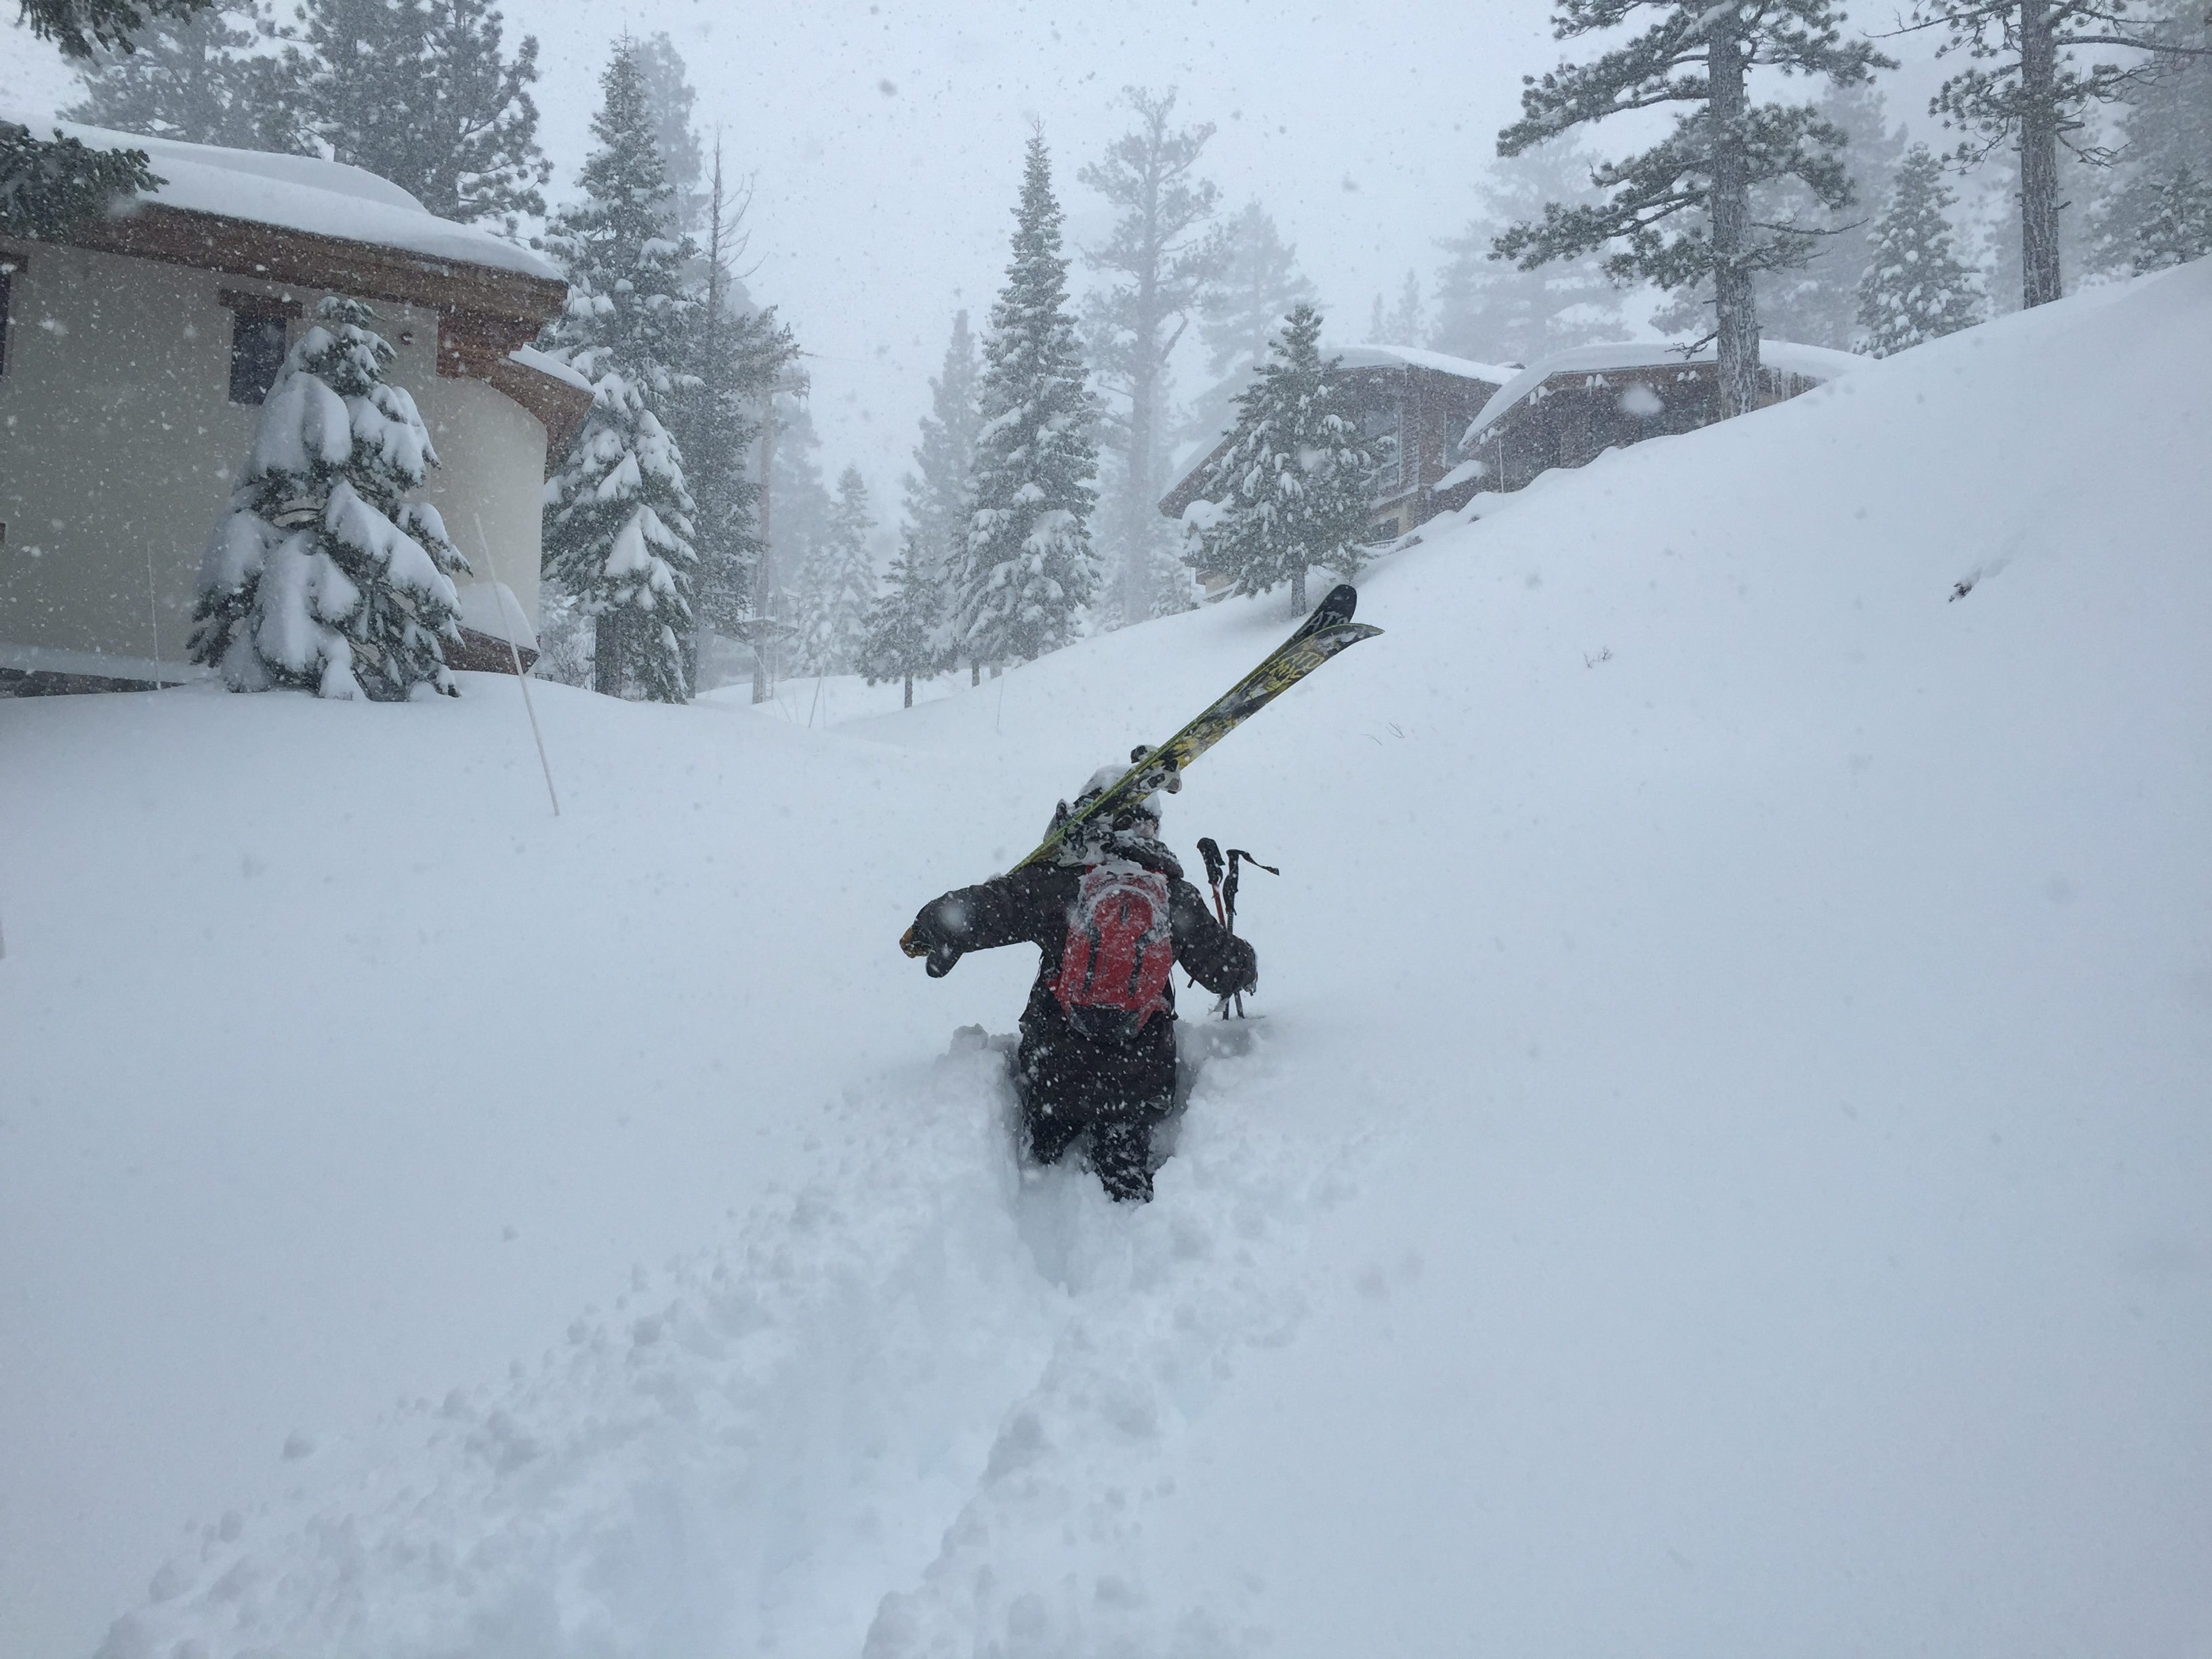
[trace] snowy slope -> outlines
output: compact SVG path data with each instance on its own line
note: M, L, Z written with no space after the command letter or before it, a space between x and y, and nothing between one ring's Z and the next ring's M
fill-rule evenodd
M2207 670L2212 271L2201 266L2021 316L1867 368L1793 404L1559 476L1370 572L1361 614L1388 629L1210 755L1170 811L1171 842L1212 832L1284 866L1248 884L1267 1040L1209 1070L1154 1206L1115 1213L1082 1178L1016 1170L983 1060L937 1058L955 1024L1008 1025L1028 969L1008 951L928 982L888 945L921 899L1020 856L1055 797L1132 739L1162 735L1287 629L1279 597L1119 634L911 710L815 732L737 708L664 712L542 693L569 816L546 817L510 685L476 678L459 707L360 709L197 692L0 708L0 1251L1 1342L0 1649L89 1651L106 1597L110 1655L572 1656L1502 1653L2190 1653L2212 1647L2212 670Z

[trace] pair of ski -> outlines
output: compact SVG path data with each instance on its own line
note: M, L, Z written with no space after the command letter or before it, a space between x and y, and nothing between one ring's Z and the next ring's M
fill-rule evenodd
M1135 751L1130 769L1100 794L1064 818L1042 842L1012 868L1018 870L1051 860L1061 847L1096 820L1109 821L1127 807L1158 791L1179 789L1182 771L1206 750L1319 666L1350 647L1384 630L1352 621L1358 594L1350 584L1336 586L1294 633L1224 694L1163 744ZM908 956L927 957L929 950L909 937L901 941Z
M1012 867L1017 870L1051 860L1064 842L1078 837L1084 826L1099 819L1109 822L1127 807L1158 791L1179 789L1181 774L1197 757L1310 672L1349 647L1384 630L1352 621L1358 594L1350 584L1334 587L1295 632L1224 695L1160 745L1135 751L1130 769L1097 797L1060 823L1039 846Z

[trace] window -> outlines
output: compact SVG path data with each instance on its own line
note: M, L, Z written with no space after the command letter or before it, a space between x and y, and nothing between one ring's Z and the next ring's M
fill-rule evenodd
M235 404L258 405L264 402L283 362L287 349L287 321L301 314L301 302L283 296L222 289L219 302L232 311L234 319L229 362L229 400Z
M229 399L234 404L258 405L264 402L282 364L286 349L286 319L281 314L239 310L234 313L229 368Z
M1396 489L1403 483L1405 475L1401 434L1402 411L1401 399L1389 396L1368 404L1359 411L1358 426L1362 436L1368 441L1375 458L1375 468L1371 478L1371 486L1378 495Z

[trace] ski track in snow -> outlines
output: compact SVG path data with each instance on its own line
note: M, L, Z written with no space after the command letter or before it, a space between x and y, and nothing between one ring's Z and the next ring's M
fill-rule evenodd
M155 1575L147 1604L114 1623L100 1659L270 1659L369 1653L399 1659L564 1659L857 1651L876 1659L958 1654L1237 1653L1262 1640L1249 1585L1203 1606L1155 1605L1141 1517L1147 1504L1173 1492L1178 1441L1250 1345L1287 1342L1300 1320L1305 1218L1349 1194L1353 1141L1327 1158L1270 1128L1261 1104L1279 1057L1263 1042L1248 1056L1210 1062L1152 1206L1119 1210L1080 1169L1026 1170L1014 1158L1011 1103L994 1055L962 1054L852 1090L827 1114L830 1174L758 1207L733 1245L635 1274L614 1307L580 1316L560 1348L504 1382L404 1403L357 1445L320 1448L321 1478L269 1512L209 1524ZM345 1496L331 1500L331 1464L351 1462Z

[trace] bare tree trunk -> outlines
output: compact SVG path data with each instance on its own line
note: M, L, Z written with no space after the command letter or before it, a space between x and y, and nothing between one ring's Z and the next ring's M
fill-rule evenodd
M1303 617L1309 609L1307 597L1307 567L1301 564L1294 568L1291 577L1291 598L1294 613Z
M2021 105L2019 167L2024 307L2033 307L2060 299L2063 290L2058 233L2058 114L2056 100L2057 48L2049 0L2020 0Z
M903 677L903 708L913 708L915 679L913 675L909 673Z
M594 622L593 690L599 694L615 696L623 696L625 675L624 611L618 607L601 611Z
M1712 148L1710 218L1714 268L1719 414L1725 419L1758 408L1761 386L1759 329L1752 273L1747 263L1750 210L1746 143L1747 98L1745 62L1731 8L1726 10L1729 22L1716 21L1708 48L1709 118Z
M760 478L758 511L760 528L760 550L752 580L753 651L755 659L751 696L755 705L767 701L772 693L767 668L769 633L769 605L772 594L771 475L775 416L773 390L767 399L760 440Z

